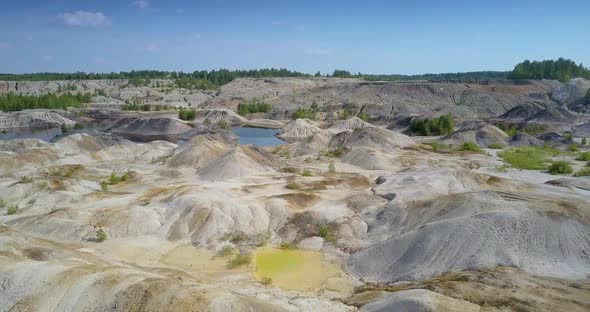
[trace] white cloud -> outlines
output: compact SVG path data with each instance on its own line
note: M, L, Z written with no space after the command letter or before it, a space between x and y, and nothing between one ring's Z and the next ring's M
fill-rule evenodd
M321 56L328 55L331 53L330 50L322 48L306 48L305 50L304 48L304 53L308 55Z
M93 27L106 26L110 25L110 22L106 16L101 12L76 11L72 13L62 13L57 15L57 18L65 24L70 26L89 27Z
M149 1L145 0L139 0L132 2L132 6L133 6L139 9L140 10L146 10L150 5Z
M95 58L95 63L100 64L104 63L105 61L106 60L102 57L99 57Z

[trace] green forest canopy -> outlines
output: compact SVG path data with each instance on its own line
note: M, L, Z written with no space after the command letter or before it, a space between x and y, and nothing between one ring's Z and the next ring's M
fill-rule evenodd
M527 60L516 65L513 71L487 71L410 75L388 74L367 74L359 73L353 74L346 70L339 69L330 74L322 74L317 71L314 75L282 68L272 68L245 70L236 70L222 69L209 71L205 70L190 72L147 70L135 70L127 72L111 73L87 73L83 72L69 73L58 73L0 74L0 80L20 81L39 80L47 81L56 80L122 79L128 79L136 84L147 82L151 79L173 79L177 80L177 86L192 89L211 89L225 84L237 78L293 77L327 77L356 78L371 81L415 81L419 80L440 81L464 81L518 79L554 79L565 81L577 77L582 77L590 79L590 70L567 59L561 58L555 61L549 60L532 62Z
M511 79L555 79L564 82L577 77L582 77L590 80L590 70L584 67L582 63L578 65L573 61L568 59L560 58L554 62L554 60L532 61L526 60L516 65L513 71L507 76Z
M47 108L48 109L65 109L68 107L82 107L84 103L89 103L91 99L91 94L62 94L64 95L49 94L37 96L17 95L10 93L4 95L0 95L0 111L19 111L25 109Z

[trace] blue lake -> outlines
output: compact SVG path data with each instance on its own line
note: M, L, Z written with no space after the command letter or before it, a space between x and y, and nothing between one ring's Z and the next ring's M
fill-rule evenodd
M286 143L279 139L274 136L278 131L277 129L264 129L260 128L238 127L233 127L232 129L233 133L239 137L238 144L251 144L261 146L275 146L280 145Z

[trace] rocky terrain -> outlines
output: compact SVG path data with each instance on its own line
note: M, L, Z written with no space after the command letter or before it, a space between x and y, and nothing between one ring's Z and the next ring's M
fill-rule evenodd
M588 169L590 146L581 143L590 127L584 98L590 83L577 78L565 84L555 81L441 82L372 82L350 79L318 79L273 78L267 79L238 79L213 92L174 88L171 80L152 80L149 86L135 87L122 80L31 82L0 82L0 93L37 94L67 89L96 93L87 108L0 113L0 129L63 127L66 131L48 140L26 137L0 141L0 311L518 311L590 310L590 181ZM407 129L414 117L433 117L449 113L456 122L453 132L421 137ZM273 129L284 144L273 146L241 145L229 126L252 126ZM182 121L172 107L150 112L120 111L125 102L190 107L197 109L194 120ZM239 103L253 100L273 104L270 112L239 116L235 111ZM542 168L522 169L524 165L510 158L509 153L527 153L526 160L547 157ZM314 119L291 118L298 107L310 108L314 101L318 108ZM557 172L548 166L558 161L567 162L573 170ZM67 130L77 124L91 124L95 127Z

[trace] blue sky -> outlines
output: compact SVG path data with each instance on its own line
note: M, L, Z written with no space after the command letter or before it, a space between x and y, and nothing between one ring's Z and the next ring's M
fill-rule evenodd
M464 0L317 1L306 0L242 1L220 0L216 1L146 0L2 0L0 15L0 71L13 73L51 71L68 72L75 71L106 72L136 69L151 69L192 71L197 69L282 67L307 72L330 72L335 69L347 69L353 72L411 74L487 70L510 70L514 64L524 59L548 59L562 56L590 66L590 0L547 1L543 0L486 1Z

